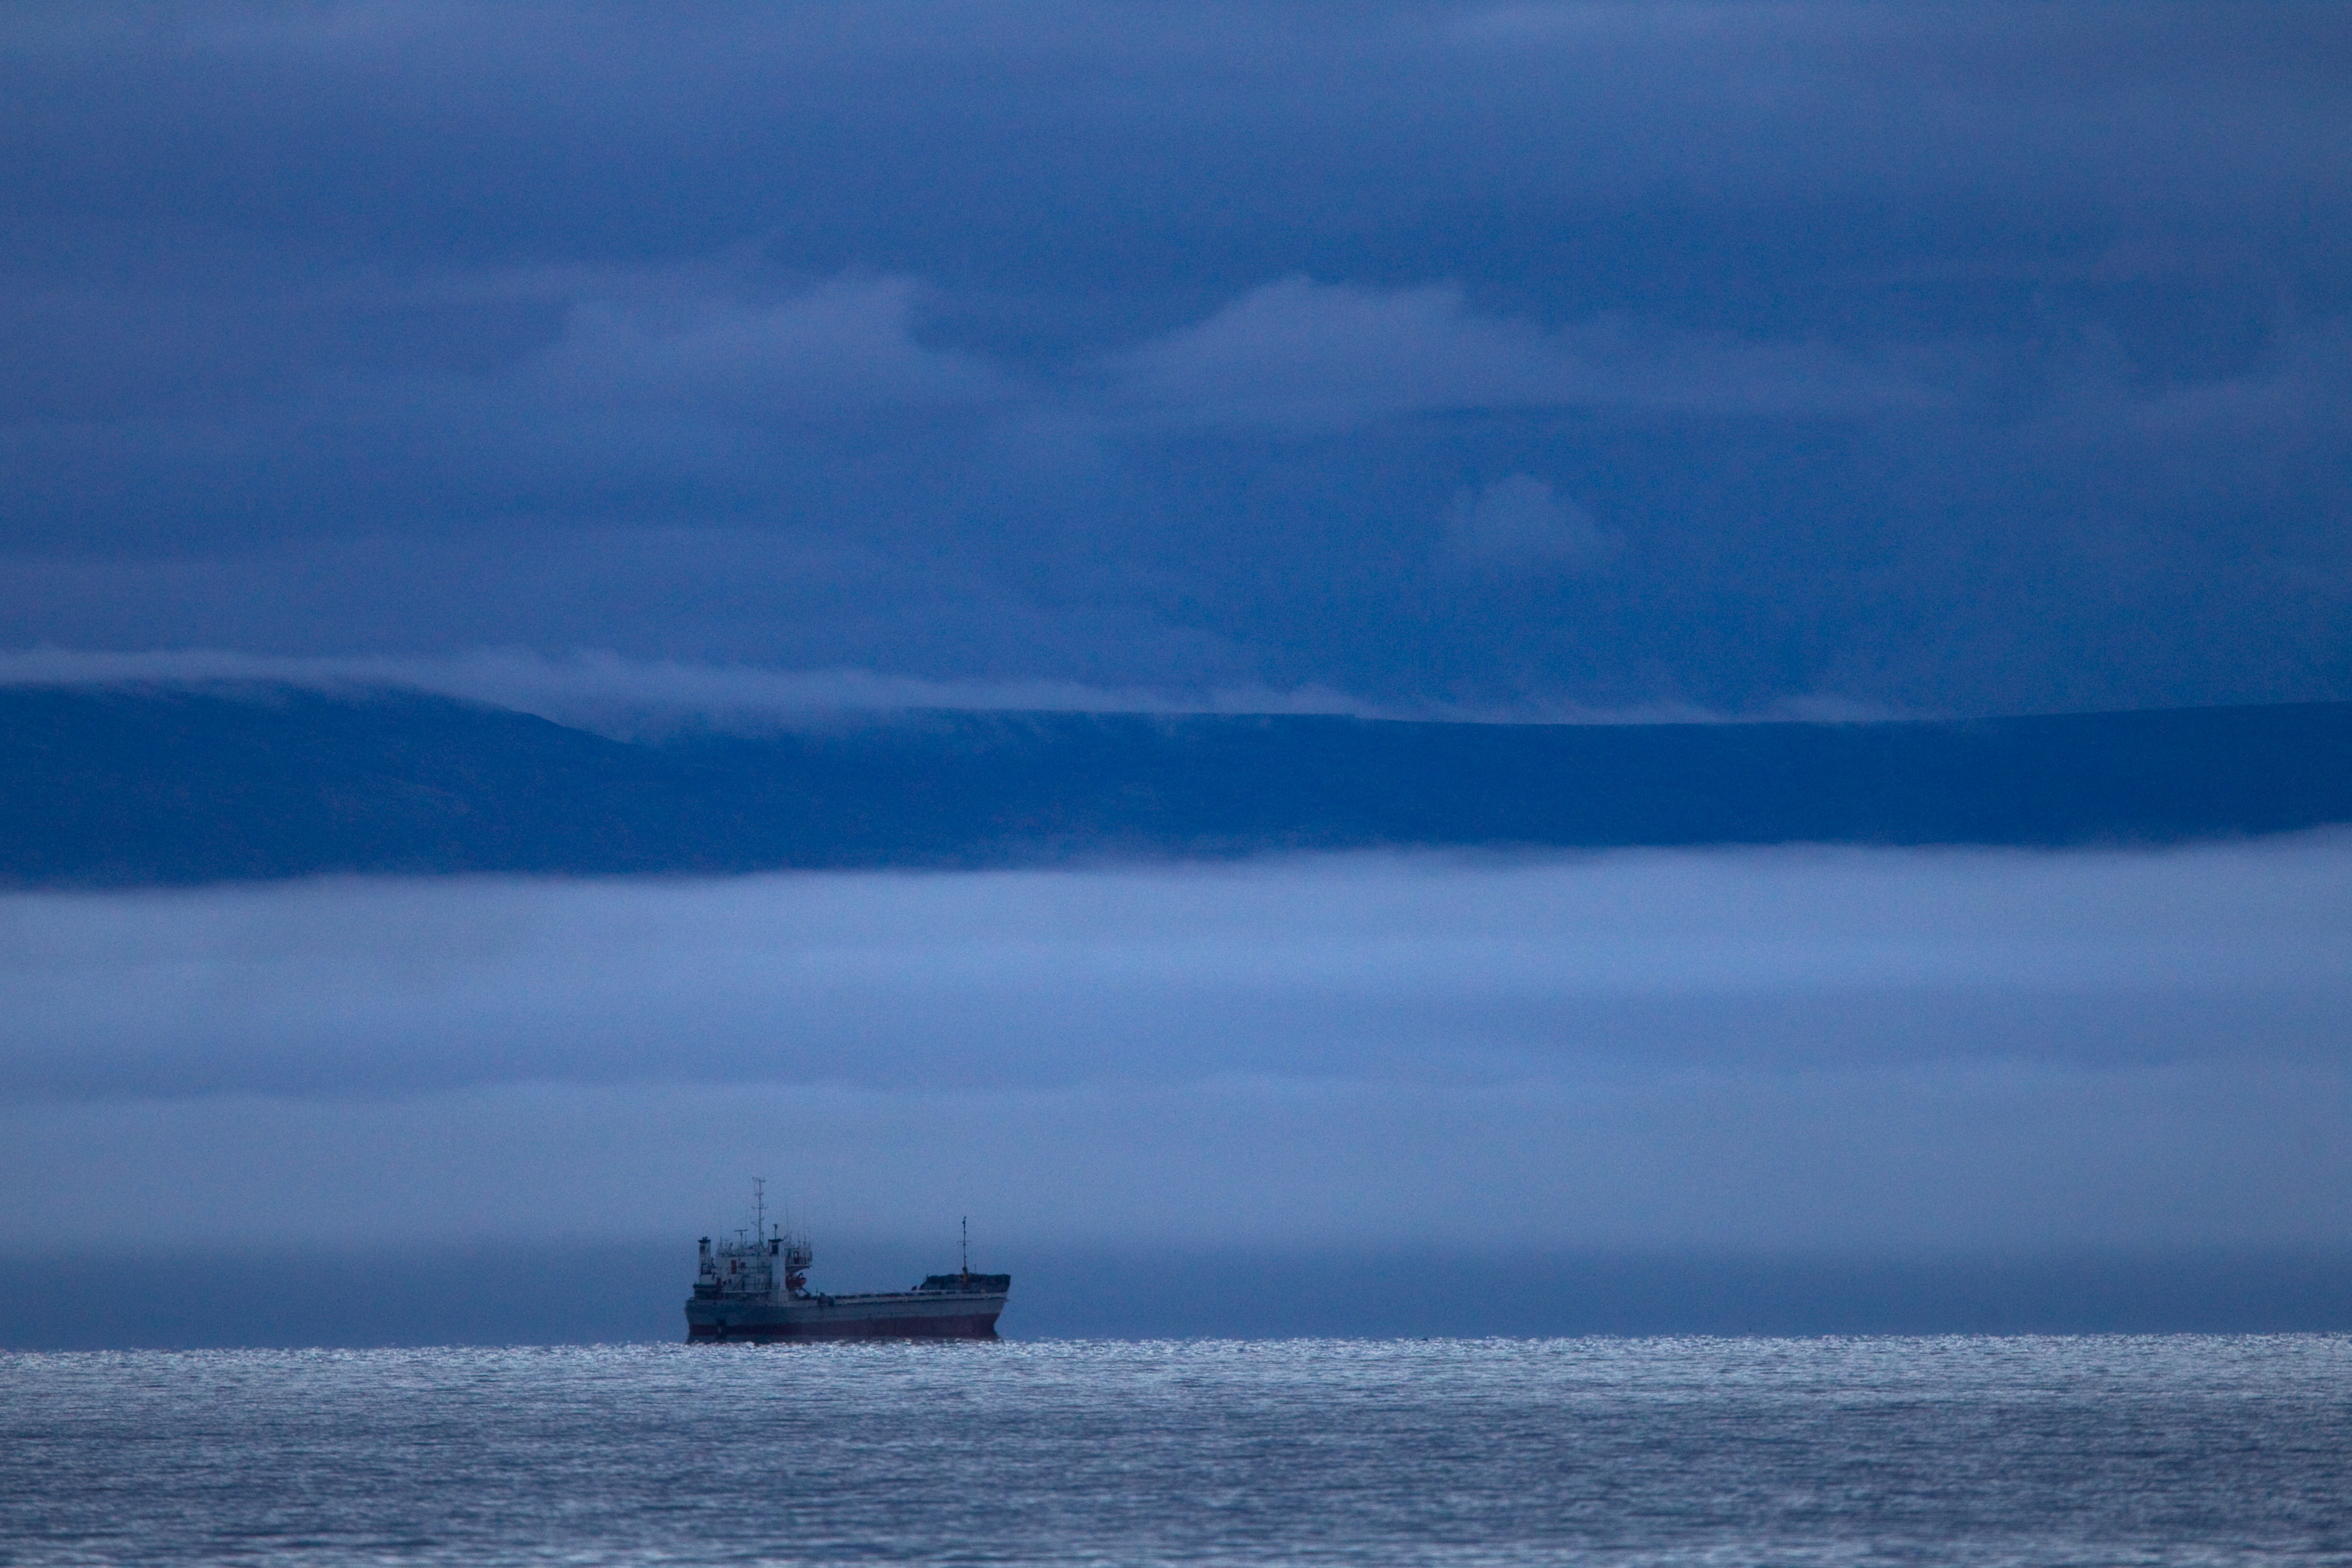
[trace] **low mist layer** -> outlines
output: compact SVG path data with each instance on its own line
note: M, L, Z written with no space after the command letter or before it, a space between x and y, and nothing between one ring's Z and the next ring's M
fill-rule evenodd
M991 1257L1030 1247L1849 1252L1855 1249L2280 1248L2301 1255L2351 1246L2352 843L2325 837L2162 853L1750 851L1477 860L1371 856L1160 870L786 876L709 882L338 881L177 893L16 895L0 901L0 958L12 1004L0 1030L0 1173L12 1194L0 1244L17 1256L124 1244L209 1247L681 1240L739 1222L753 1173L819 1236L938 1250L964 1215Z

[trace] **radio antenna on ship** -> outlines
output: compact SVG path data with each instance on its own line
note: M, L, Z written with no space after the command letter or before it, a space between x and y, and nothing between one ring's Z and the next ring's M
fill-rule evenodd
M756 1177L752 1178L755 1200L755 1218L754 1237L763 1243L767 1237L764 1217L764 1177Z
M960 1240L961 1273L969 1276L969 1255L968 1215L960 1220Z

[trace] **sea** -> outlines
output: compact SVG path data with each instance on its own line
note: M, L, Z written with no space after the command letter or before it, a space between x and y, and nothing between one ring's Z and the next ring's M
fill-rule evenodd
M2352 1336L1740 1338L1180 1341L12 1353L0 1357L0 1564L487 1564L1107 1563L2083 1564L2352 1563Z

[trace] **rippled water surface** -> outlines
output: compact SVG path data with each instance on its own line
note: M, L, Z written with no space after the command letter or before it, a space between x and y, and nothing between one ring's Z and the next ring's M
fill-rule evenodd
M18 1354L0 1357L0 1563L2352 1563L2352 1338L2236 1338L1066 1342L770 1347Z

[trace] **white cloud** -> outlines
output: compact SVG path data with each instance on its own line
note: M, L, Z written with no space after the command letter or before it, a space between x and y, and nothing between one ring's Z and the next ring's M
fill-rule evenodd
M1808 721L1849 722L1918 716L1832 693L1800 695L1738 714L1681 701L1620 707L1553 700L1507 705L1377 704L1323 685L1105 686L1047 677L939 678L851 667L804 668L627 658L608 650L584 649L553 657L521 647L479 647L442 655L289 656L197 647L133 652L41 647L0 651L0 686L84 687L150 682L227 689L260 683L337 692L385 689L417 690L504 707L623 738L657 739L685 731L760 732L832 722L843 715L929 710L1123 713L1327 714L1433 721L1605 724ZM185 567L193 592L207 585L208 574Z
M1597 405L1775 415L1855 414L1935 402L1936 395L1910 377L1871 368L1823 346L1730 339L1610 319L1556 332L1528 321L1481 315L1451 283L1386 290L1295 278L1263 286L1199 323L1144 346L1106 366L1118 401L1146 423L1260 426L1300 433L1341 429L1386 417L1454 410Z
M929 709L1087 712L1370 713L1371 708L1326 687L1235 686L1196 690L1097 686L1045 677L946 679L849 668L799 669L625 658L609 651L583 650L555 658L521 648L479 648L445 655L279 656L198 648L131 653L34 648L0 652L0 686L87 686L142 682L225 686L270 682L332 691L386 688L414 689L506 707L582 727L627 736L656 736L686 727L746 731L826 721L831 715Z
M1550 484L1528 474L1516 474L1457 496L1449 515L1445 548L1457 564L1538 575L1571 573L1596 565L1619 551L1622 542L1601 527L1578 503L1558 495Z
M648 404L672 416L689 411L751 418L849 413L878 408L977 405L1003 401L1013 390L1000 373L969 358L924 347L916 341L912 317L920 289L911 279L842 277L780 300L757 300L713 286L716 282L577 299L564 333L529 370L524 384L554 402Z

